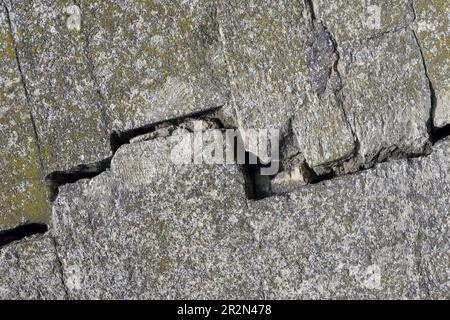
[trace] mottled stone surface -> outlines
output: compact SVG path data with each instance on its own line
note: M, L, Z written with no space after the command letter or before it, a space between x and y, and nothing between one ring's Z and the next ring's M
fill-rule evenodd
M449 143L447 126L450 122L448 64L448 1L402 0L227 1L223 0L121 0L113 1L63 0L0 0L0 232L0 243L8 243L0 249L0 298L441 298L449 299ZM200 122L204 130L237 127L243 137L254 129L280 129L280 171L266 178L259 175L260 163L246 166L217 164L223 150L206 143L205 155L210 164L185 163L192 158L188 147ZM29 237L34 228L13 228L29 222L48 223L48 234ZM46 199L44 177L51 172L51 199L57 200L50 204ZM128 131L113 135L112 150L118 150L109 169L111 130ZM224 137L222 132L205 134L206 141ZM147 127L140 126L179 116L187 116ZM261 161L269 161L264 149L256 151ZM215 112L191 115L214 107ZM254 151L247 145L248 156Z
M330 78L324 93L319 96L311 92L296 112L293 123L293 130L298 143L298 147L302 152L306 162L317 174L322 174L339 165L344 161L354 156L356 151L356 143L354 135L343 106L342 99L339 95L339 90L341 86L341 80L337 73L333 72Z
M251 128L282 128L286 126L288 121L304 87L307 65L306 51L312 44L307 41L312 28L306 7L299 1L283 1L277 2L260 0L241 3L237 1L225 2L221 0L218 12L218 17L221 35L225 48L225 55L228 65L232 92L233 106L236 110L239 127L245 130ZM317 77L323 76L317 73Z
M440 0L414 0L414 4L416 19L414 26L417 35L422 49L427 68L427 72L434 89L436 101L436 107L434 115L434 125L437 127L442 127L447 124L450 124L450 82L449 78L450 68L449 70L450 59L449 55L450 49L449 33L450 5L448 1Z
M347 157L354 149L353 138L343 111L335 97L335 92L340 84L335 74L331 75L331 70L337 58L331 37L322 25L313 21L310 8L301 1L251 1L244 4L223 2L218 11L219 24L225 48L225 54L229 69L232 98L232 105L235 109L238 125L241 130L275 128L281 130L282 135L291 134L292 128L299 141L299 149L311 166L316 167L319 172L323 171L320 167Z
M49 234L41 236L34 236L20 242L16 242L4 247L0 248L0 300L13 299L63 299L67 298L65 288L63 282L61 265L58 259L53 240Z
M289 194L254 202L245 199L241 175L235 166L173 166L165 156L171 144L159 138L122 147L118 152L109 171L89 181L83 181L63 187L53 209L53 233L57 240L69 296L73 298L359 298L449 298L448 276L449 194L450 168L449 164L450 140L438 144L431 156L381 164L374 169L303 188Z
M371 0L367 1L353 0L337 0L333 1L327 0L311 0L316 18L321 20L330 30L335 36L338 43L364 38L369 38L381 34L406 26L414 20L414 13L411 0Z
M91 63L86 55L85 41L81 32L67 27L67 19L71 16L66 12L66 8L73 4L72 1L53 1L49 0L27 1L12 1L4 1L9 10L14 33L14 38L18 47L18 55L29 97L31 110L34 117L44 166L46 173L59 169L66 169L83 162L90 162L95 161L109 154L108 139L108 125L104 116L104 106L96 90L95 80L92 75L92 68Z
M363 166L369 166L374 163L396 154L420 154L424 152L427 146L429 138L427 123L430 117L431 103L430 90L419 48L412 31L408 29L402 29L381 36L343 46L339 65L339 69L343 82L342 94L343 98L343 103L349 122L352 126L358 140L358 157L357 162Z
M255 280L249 275L243 275L234 267L241 263L250 265L252 261L242 261L239 252L250 251L243 239L251 236L245 231L247 222L242 218L247 209L242 175L236 166L214 165L177 165L171 162L170 153L178 140L169 143L164 137L147 142L140 142L122 147L116 154L111 165L111 171L105 172L96 178L63 187L53 208L53 226L65 272L65 280L71 298L155 298L216 296L220 293L229 292L230 297L247 296L255 289L243 287L234 278L242 275L242 281L250 283ZM183 290L178 290L174 283L180 283ZM214 280L219 273L223 275L218 282Z
M409 160L403 160L380 164L375 168L354 175L338 178L301 189L288 195L250 203L250 209L253 214L249 221L261 250L260 255L268 274L274 275L266 278L269 297L281 296L292 298L448 298L450 294L448 279L450 273L449 266L449 186L450 176L448 156L450 151L450 140L438 145L431 156Z
M49 214L49 208L45 197L46 189L42 179L43 173L39 165L39 156L36 145L36 141L27 101L22 84L19 70L16 63L15 44L10 32L6 9L1 5L0 10L0 179L1 183L0 192L0 230L8 229L27 221L38 221L47 222Z
M81 0L80 4L82 15L82 32L85 36L90 57L94 64L100 91L107 101L107 113L115 129L130 128L151 122L200 110L223 105L227 100L228 94L226 72L218 30L216 15L215 1L208 0L194 1L154 1L150 0L126 1L87 1Z

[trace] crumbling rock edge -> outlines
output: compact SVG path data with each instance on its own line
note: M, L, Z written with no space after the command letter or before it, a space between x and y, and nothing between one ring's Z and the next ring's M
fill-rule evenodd
M53 202L56 198L58 194L58 188L66 184L74 183L81 179L90 179L100 174L110 168L110 163L116 152L122 145L129 144L132 139L154 132L157 130L173 126L177 126L189 120L210 120L216 122L219 129L237 129L236 125L230 125L230 119L224 119L220 106L212 108L178 117L160 121L136 128L120 132L113 131L110 136L110 143L112 156L93 163L85 164L81 164L67 170L54 171L46 176L45 180L49 190L49 199ZM392 154L397 156L391 157L384 157L380 161L376 155L373 159L376 159L372 165L367 167L360 167L359 170L342 174L337 174L333 171L322 175L318 175L309 167L307 162L303 163L310 177L308 182L313 184L332 179L338 176L352 174L372 168L374 165L388 161L414 158L428 156L433 150L422 153L407 154L403 153L395 154L395 146ZM450 135L450 124L442 128L435 128L432 143L434 144ZM254 176L258 174L260 168L268 165L261 162L258 157L258 165L246 163L242 171ZM263 194L259 196L246 195L251 199L261 199L274 194ZM354 157L357 152L358 144L357 138L354 134L355 142ZM384 150L379 151L381 154Z

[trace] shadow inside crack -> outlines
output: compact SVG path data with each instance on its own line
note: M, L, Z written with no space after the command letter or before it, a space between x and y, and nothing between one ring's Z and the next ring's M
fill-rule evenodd
M156 130L164 128L170 126L176 126L191 118L192 119L198 119L209 118L213 120L217 120L222 128L223 126L219 119L214 117L218 115L216 114L222 107L220 106L186 114L176 117L156 122L131 129L122 131L113 131L110 136L110 145L113 156L121 146L125 144L129 144L132 139L138 136L153 132Z
M63 171L55 171L46 176L45 179L47 186L49 190L49 199L51 202L55 201L59 192L59 187L66 184L70 183L74 183L81 179L90 179L100 174L106 170L110 168L112 156L97 162L86 164L81 164L73 168Z
M450 124L448 124L443 127L439 128L435 128L433 134L433 143L435 143L449 136L450 136Z
M8 230L0 231L0 247L4 246L12 242L17 241L29 236L36 234L43 234L48 231L48 227L46 224L36 223L25 224Z

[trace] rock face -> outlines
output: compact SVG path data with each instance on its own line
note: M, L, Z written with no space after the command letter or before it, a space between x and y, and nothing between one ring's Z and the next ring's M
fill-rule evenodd
M1 271L0 286L0 296L2 300L11 299L62 299L67 298L67 293L63 284L62 271L60 262L58 259L54 241L48 234L43 236L35 236L5 248L0 251L0 267Z
M30 102L24 90L22 75L17 65L15 44L10 32L10 20L5 9L1 6L0 11L0 148L0 179L2 185L0 189L0 230L11 228L30 219L34 221L48 222L49 208L46 199L46 189L43 179L44 174L38 147L36 143L36 134L30 111Z
M450 81L448 76L450 60L448 53L450 49L450 44L448 39L449 25L449 20L448 15L450 10L448 4L444 1L435 0L431 1L417 0L413 1L416 18L414 28L422 48L429 79L433 86L435 103L434 118L434 126L441 127L450 124L450 108L449 99Z
M248 1L201 0L175 1L0 0L0 281L0 298L450 298L449 277L449 124L449 2L439 0L363 1L356 0ZM280 141L256 149L248 137L257 130L277 132ZM244 154L237 157L227 129L244 142ZM36 236L34 224L49 232ZM273 165L278 169L266 176L262 173Z
M378 38L354 43L348 47L344 45L339 67L344 82L342 90L343 104L359 144L358 155L363 166L369 166L386 158L398 154L423 154L428 141L427 122L430 117L431 102L429 84L427 80L419 48L412 31L405 29L401 29L397 32L387 34Z
M62 285L56 271L49 266L57 260L61 262L64 286L69 298L363 298L449 298L448 280L449 221L450 139L438 144L431 156L381 164L373 169L302 188L285 196L273 197L258 201L249 201L245 196L242 174L235 165L174 165L169 159L174 142L168 138L158 138L149 141L142 141L122 147L113 159L110 170L90 180L84 180L63 187L53 207L53 231L57 252L47 236L11 245L2 250L3 257L17 251L22 254L36 242L36 250L46 247L48 256L33 260L21 259L22 269L13 268L20 278L12 285L16 291L36 271L29 269L32 263L44 269L55 283L43 284L43 297L59 296L54 290ZM1 259L0 271L10 270L13 263L10 259ZM23 293L32 297L35 287L42 285L35 282Z

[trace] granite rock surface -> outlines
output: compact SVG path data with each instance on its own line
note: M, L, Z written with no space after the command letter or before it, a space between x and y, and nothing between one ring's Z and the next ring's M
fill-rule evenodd
M0 0L0 298L373 298L449 298L449 162L449 3L442 0L352 0L252 1L198 0L121 0L109 1L67 0ZM276 131L280 141L257 149L247 137L256 130ZM227 130L243 141L243 155L237 157ZM206 162L199 161L199 135L205 139L200 154ZM270 165L278 169L266 176L262 174ZM280 155L266 152L278 146Z

